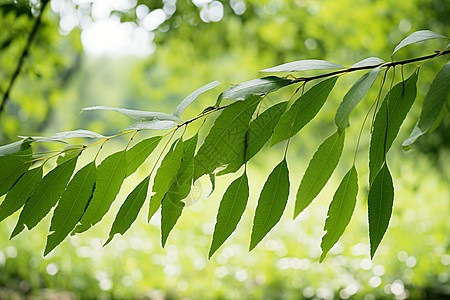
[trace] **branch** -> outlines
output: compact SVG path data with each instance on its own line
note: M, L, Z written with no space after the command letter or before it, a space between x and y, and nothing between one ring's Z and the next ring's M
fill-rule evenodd
M49 1L50 0L42 0L39 14L35 21L34 25L28 37L28 39L20 57L15 70L10 80L9 84L5 93L2 98L0 106L0 114L3 112L5 105L9 98L9 95L14 84L21 70L26 57L28 56L29 50L39 27L41 23L42 17L45 9Z

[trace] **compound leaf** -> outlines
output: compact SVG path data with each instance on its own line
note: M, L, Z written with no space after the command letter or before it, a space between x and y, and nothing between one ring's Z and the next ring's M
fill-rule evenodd
M310 59L312 60L303 60L291 62L287 63L267 69L261 70L261 72L295 72L313 70L336 69L344 68L343 66L324 60L316 60Z
M127 172L126 176L130 176L132 174L137 170L139 166L143 164L148 157L154 150L158 145L162 138L161 136L155 136L141 141L128 150L126 154L127 158Z
M282 78L274 76L269 76L267 77L260 78L245 82L240 83L229 88L223 92L222 98L226 99L239 100L244 100L252 95L264 95L275 91L292 83L291 79Z

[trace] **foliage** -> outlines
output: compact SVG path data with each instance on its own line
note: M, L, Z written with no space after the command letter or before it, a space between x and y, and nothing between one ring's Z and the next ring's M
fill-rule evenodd
M369 113L375 107L371 130L371 146L369 152L369 184L368 203L370 254L372 258L388 228L394 200L393 183L387 164L387 153L398 133L416 97L416 87L420 65L405 81L403 65L433 59L448 54L450 50L444 49L433 54L412 59L384 62L379 59L370 59L346 68L330 62L313 60L299 61L264 70L271 72L291 72L335 68L339 70L312 76L297 77L293 73L285 77L269 76L237 84L223 91L214 105L206 108L195 117L184 121L180 119L181 114L200 94L218 86L218 82L209 83L189 95L172 114L99 106L86 108L85 110L112 110L139 121L115 135L107 137L87 131L72 131L60 133L48 138L29 137L20 142L0 147L1 159L5 161L1 176L0 190L8 195L0 207L0 214L5 217L24 206L11 237L17 236L24 228L33 229L56 204L45 253L49 253L72 231L73 235L88 230L106 215L120 190L125 178L132 174L157 147L161 140L170 135L153 166L160 165L154 177L148 217L149 222L161 206L161 240L164 247L170 233L180 217L192 184L203 175L209 175L212 180L217 176L238 171L244 164L244 173L229 186L220 204L209 257L213 255L235 230L247 205L248 193L247 162L271 139L271 146L287 139L283 159L269 175L261 191L254 217L249 250L256 247L280 220L285 210L289 196L290 186L289 170L286 156L290 140L315 117L323 106L340 76L360 70L369 70L345 95L336 115L337 132L323 142L312 159L301 182L296 200L295 217L314 200L331 176L341 156L349 115L371 86L380 72L384 72L378 95L362 123L362 130ZM354 159L350 170L342 181L331 202L325 224L321 260L340 238L351 218L355 207L358 190L357 172ZM445 104L442 100L448 96L448 63L437 75L426 98L417 127L424 132L443 119L439 116ZM147 191L154 168L126 198L113 223L107 243L118 233L124 234L135 220L147 197ZM191 123L208 117L220 111L206 137L196 153L197 133L185 140L186 129ZM105 143L114 138L128 134L132 135L126 148L112 154L96 165L97 158ZM287 102L276 103L260 114L260 109L268 94L290 85L299 85ZM30 143L57 141L67 146L50 156L31 150ZM408 45L426 40L444 37L426 30L413 33L402 41L393 53ZM127 150L135 135L145 129L160 130L171 129L168 133L145 140ZM79 158L85 151L100 144L96 155L72 176ZM16 195L18 205L10 206L15 200L8 196L23 188L24 183L31 181L27 199ZM100 141L88 145L68 144L66 140L74 138L100 138ZM57 166L38 181L43 166L57 156ZM384 100L380 101L389 70L393 70L392 82ZM396 68L400 65L402 80L394 86ZM182 127L183 131L165 152L171 140ZM322 79L321 81L305 91L305 85ZM290 105L290 100L300 91L301 96Z

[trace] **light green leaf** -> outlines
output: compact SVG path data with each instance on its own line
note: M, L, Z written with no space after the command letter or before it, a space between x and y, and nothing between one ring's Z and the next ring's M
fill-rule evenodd
M369 190L368 199L368 215L371 259L373 259L375 253L388 227L392 212L394 197L394 189L391 175L386 164L384 164L376 176Z
M212 89L221 84L221 82L219 81L213 81L199 88L190 94L178 105L173 114L174 116L179 117L190 104L202 94L207 91Z
M20 151L25 150L29 148L32 141L30 140L31 139L25 138L21 140L16 142L1 146L0 149L0 157L10 154L12 154Z
M148 121L138 122L124 129L124 131L131 130L163 130L172 128L178 125L176 122L169 120L150 120L152 121Z
M303 60L286 63L281 65L266 69L260 71L263 72L295 72L313 70L336 69L345 68L342 66L328 61L322 60L314 60Z
M402 124L416 97L416 84L418 75L415 71L410 77L403 82L397 83L386 96L377 113L374 121L369 153L369 183L371 184L375 176L379 171L385 160L385 155L388 151L397 135Z
M421 136L428 132L435 124L447 100L450 87L450 63L446 63L438 73L432 83L425 98L419 120L410 136L404 141L402 145L407 148L417 140Z
M289 138L294 135L315 117L324 104L329 94L333 88L337 80L337 77L332 77L317 84L311 88L302 96L296 100L290 108L281 118L277 125L275 126L271 142L271 145L274 145Z
M249 251L251 251L267 234L279 221L285 209L288 200L289 192L289 174L286 159L283 159L273 170L266 181L259 197L258 204L255 213L252 230Z
M25 173L10 190L3 201L0 206L0 222L21 208L25 203L39 182L42 178L43 170L42 166L35 168L30 170Z
M213 235L212 242L209 252L209 259L216 251L228 238L235 230L246 208L249 196L249 188L247 175L245 171L238 179L237 177L228 187L221 200L216 219L216 222Z
M385 61L383 59L376 57L369 57L352 65L350 68L358 68L362 67L375 66L381 64L383 64Z
M241 153L237 154L235 159L228 164L227 168L221 171L216 175L220 176L229 173L233 173L239 170L243 164L257 154L270 138L276 125L279 121L286 108L287 102L285 101L272 106L266 110L251 122L247 136L247 154L242 153L246 150L242 149Z
M50 229L50 233L47 238L47 243L44 252L44 257L49 253L67 237L77 224L81 218L90 199L93 193L94 186L96 179L96 171L95 161L93 161L86 165L75 174L62 195L54 212L51 222Z
M139 166L143 164L148 157L154 150L158 145L162 138L161 136L155 136L141 141L128 150L126 154L127 158L127 172L126 176L130 176L132 174L137 170Z
M150 204L149 209L148 220L149 222L151 218L159 208L164 197L176 179L176 175L178 174L181 164L184 152L184 143L181 138L174 141L174 142L162 161L155 176L153 183L152 192L154 193L150 199Z
M61 132L54 134L51 138L50 136L51 139L62 140L73 138L105 138L105 136L89 130L79 129L76 130Z
M320 257L320 262L322 262L327 254L334 245L341 237L350 221L356 205L358 189L358 179L356 167L354 165L344 177L339 186L328 209L328 216L325 222L324 230L326 232L322 239L321 245L322 253Z
M112 154L104 159L97 168L97 176L96 183L93 195L86 210L78 224L72 232L71 234L81 233L87 230L92 226L99 222L108 211L120 190L122 184L126 176L127 166L126 151L122 150Z
M9 191L20 177L27 171L31 164L32 156L32 151L29 146L27 149L17 152L3 156L0 156L0 164L1 168L0 177L0 196L1 196Z
M109 233L109 237L103 246L105 246L112 241L113 237L118 233L122 235L127 231L136 220L141 209L146 199L150 180L150 176L148 176L143 180L141 181L127 197L120 208L116 216Z
M211 189L207 197L208 198L210 197L215 190L216 186L216 175L213 173L209 174L208 174L211 185Z
M433 32L429 30L420 30L422 31L418 31L414 32L400 42L395 48L392 54L393 55L399 50L404 47L409 45L427 40L434 39L447 39L446 37Z
M352 111L365 95L370 88L372 86L378 75L381 67L378 67L373 69L361 77L349 90L344 97L337 110L335 118L335 122L339 129L343 130L350 125L349 122L349 117Z
M319 147L310 162L306 170L299 187L296 198L294 213L294 219L309 205L320 192L328 181L336 167L339 161L342 151L345 137L345 133L336 132L325 140Z
M260 78L245 82L240 83L229 88L223 92L222 98L236 100L244 100L252 95L264 95L275 91L292 83L291 79L282 78L274 76L267 76L269 77Z
M197 134L188 140L184 141L184 152L180 167L177 175L169 190L165 195L162 201L161 208L161 243L164 248L168 237L181 215L185 204L181 201L189 195L193 181L194 165L194 156L198 140L198 136Z
M71 177L77 162L78 156L76 156L58 165L45 175L31 195L27 202L25 204L15 228L12 233L10 238L14 237L22 231L27 226L28 230L30 230L38 224L49 212L55 205L63 193Z
M194 181L203 175L213 173L217 168L228 164L236 160L240 155L244 157L246 133L248 129L251 118L261 97L257 96L252 96L245 101L236 102L222 110L221 114L217 117L204 142L198 151L194 161Z
M157 112L143 111L128 109L122 108L118 108L103 106L94 106L92 107L87 107L82 109L82 111L105 110L118 112L138 121L150 121L155 120L168 121L168 120L177 122L182 121L180 118L171 114Z

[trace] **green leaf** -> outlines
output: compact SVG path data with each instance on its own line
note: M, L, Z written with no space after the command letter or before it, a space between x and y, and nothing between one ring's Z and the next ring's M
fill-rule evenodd
M322 239L321 245L322 253L320 257L320 262L322 262L327 254L334 245L341 237L350 221L356 205L358 189L358 179L356 167L353 166L344 177L339 186L328 209L328 216L325 222L324 230L326 232Z
M184 152L180 167L175 179L170 188L163 198L161 206L161 243L164 248L168 237L181 215L185 205L182 201L189 195L193 181L194 165L194 156L198 140L198 136L197 134L188 140L184 141Z
M182 116L181 115L188 106L202 94L207 91L212 89L221 84L221 82L219 81L213 81L199 88L190 94L178 105L173 114L174 116L178 117Z
M141 181L127 197L120 208L116 216L109 233L109 237L103 246L105 246L112 241L113 237L118 233L122 235L127 231L136 220L141 209L146 199L150 180L150 176L148 176L143 180Z
M93 193L96 177L96 170L95 161L93 161L86 165L75 174L62 195L54 212L51 222L50 229L50 233L47 238L47 243L44 252L44 256L45 256L64 240L75 227L81 218L90 199Z
M291 79L282 78L274 76L267 76L269 77L260 78L245 82L240 83L229 88L223 92L222 98L228 99L239 100L244 100L252 95L264 95L275 91L279 89L292 83Z
M9 191L20 177L27 171L31 164L32 156L32 151L29 146L27 149L17 152L3 156L0 156L0 164L1 168L0 177L0 196L1 196Z
M155 120L168 121L168 120L177 122L182 121L180 118L171 114L157 112L143 111L128 109L122 108L118 108L103 106L94 106L92 107L87 107L82 109L82 111L105 110L118 112L138 121L150 121Z
M41 166L30 170L25 173L10 190L3 201L0 206L0 222L21 208L25 203L41 179L42 179L43 171L42 164Z
M237 154L234 160L229 163L226 169L221 171L216 175L220 176L229 173L233 173L239 170L243 164L257 154L270 138L276 125L279 121L286 108L287 102L285 101L272 106L266 110L251 122L247 137L247 155L244 154L245 146L242 150L241 153Z
M163 130L172 128L178 125L176 122L169 120L150 120L152 121L148 121L138 122L124 129L124 131L131 130Z
M61 132L54 134L50 139L62 140L66 139L75 138L105 138L105 136L89 130L79 129L76 130Z
M212 174L208 174L210 181L211 185L211 189L207 197L208 198L212 195L215 190L216 186L216 177L214 173L210 173Z
M386 164L385 163L376 176L369 190L368 199L368 216L369 228L370 246L371 258L373 259L375 253L388 227L392 212L394 197L394 189L391 175Z
M336 69L345 68L342 66L328 61L322 60L314 60L303 60L286 63L281 65L266 69L260 71L263 72L295 72L313 70Z
M12 154L20 151L25 150L29 148L31 143L31 140L27 138L25 138L21 140L16 142L1 146L0 149L0 157L10 154Z
M127 166L126 151L122 150L112 154L104 159L97 168L97 177L94 192L91 200L90 200L86 210L78 224L72 232L71 234L81 233L87 230L92 226L99 222L108 211L120 190L122 184L126 176Z
M345 133L336 132L325 140L319 147L310 162L306 170L299 187L296 198L294 213L294 219L311 203L320 192L328 181L336 167L339 161L342 151L345 137Z
M385 157L398 133L401 126L416 97L416 84L418 75L415 71L410 77L403 82L397 83L386 96L377 113L374 121L369 153L369 182L372 183L375 176L378 172L385 161Z
M381 64L383 64L385 61L383 59L376 57L369 57L352 65L350 68L358 68L362 67L375 66Z
M450 87L449 83L450 81L450 63L446 63L438 73L432 83L425 98L419 120L410 136L406 139L402 145L405 147L412 145L418 138L429 131L434 125L447 100Z
M350 125L349 122L349 116L358 103L359 103L373 84L377 77L381 68L379 67L373 69L361 77L349 90L344 97L337 110L335 118L335 122L339 129L343 130Z
M294 135L315 117L324 104L329 94L333 88L337 80L337 77L332 77L317 84L311 88L302 96L297 99L286 113L282 117L274 129L274 131L270 145L274 145L289 138Z
M433 32L429 30L420 30L422 31L418 31L414 32L400 42L395 48L392 54L393 55L399 50L404 47L409 45L427 40L434 39L447 39L446 37Z
M12 233L10 238L14 237L22 231L27 226L28 230L30 230L38 224L49 212L55 205L63 193L75 168L77 162L78 156L76 156L58 165L45 175L31 195L27 202L25 204L15 228Z
M248 129L251 118L261 97L257 96L253 96L244 101L236 102L222 110L221 114L217 117L204 142L198 151L194 161L194 181L203 175L213 173L219 167L229 164L244 155L246 139L246 133Z
M179 171L181 164L184 152L184 142L180 139L176 139L162 161L155 176L153 183L152 192L155 192L150 199L150 204L149 209L148 220L149 222L151 218L159 208L164 197L174 182Z
M254 217L249 250L250 251L255 247L280 220L287 204L289 193L289 174L286 159L283 159L274 169L266 181L260 195Z
M235 230L246 208L249 196L249 188L247 175L245 171L238 179L237 177L228 187L221 200L216 219L216 222L213 235L212 242L209 252L209 259L216 251L228 238Z
M128 150L126 154L127 158L127 172L126 176L130 176L132 174L137 170L139 166L143 164L148 157L154 150L158 145L162 138L162 136L155 136L141 141Z

